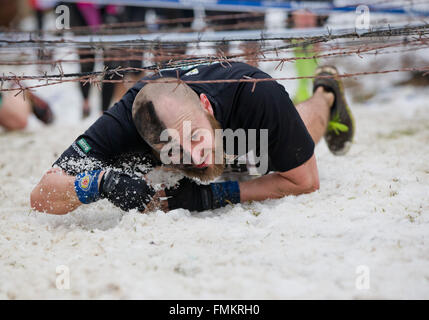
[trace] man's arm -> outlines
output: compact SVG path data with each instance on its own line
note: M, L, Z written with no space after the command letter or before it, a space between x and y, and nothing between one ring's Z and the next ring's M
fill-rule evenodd
M240 185L240 197L241 202L250 201L261 201L267 199L281 198L287 195L296 195L316 191L319 187L319 181L318 172L315 155L314 155L301 166L285 172L275 172L249 181L241 182Z
M74 186L76 177L66 174L61 168L50 168L43 176L38 184L34 188L31 193L30 200L31 208L41 212L44 212L54 214L66 214L74 210L82 204L77 197Z
M79 201L77 179L86 172L93 172L103 170L111 165L110 160L120 155L135 151L142 155L146 151L139 148L145 143L139 135L131 119L131 107L138 89L133 87L125 94L123 98L106 112L81 135L71 145L54 163L57 168L53 168L47 171L32 192L30 198L31 207L38 211L55 214L65 214L74 210L83 203L89 203L91 199L85 196L94 194L95 187L100 187L103 172L99 173L97 186L90 184L94 188L83 190L88 192L80 192L81 197Z
M158 208L167 211L179 208L187 209L191 211L201 211L219 208L231 204L249 201L261 201L267 199L281 198L287 195L295 195L313 192L319 188L319 183L318 174L315 156L313 154L310 159L300 166L285 172L280 172L269 174L253 180L240 183L232 181L210 183L209 185L200 185L187 178L182 179L177 187L169 188L157 193L158 198L156 203L151 206L154 209ZM167 200L161 198L166 196ZM168 207L168 210L162 209Z
M142 212L146 210L148 204L153 198L155 191L146 183L145 179L137 176L111 170L106 171L98 170L84 172L76 176L68 175L60 169L51 169L44 175L39 183L34 189L31 194L31 207L38 211L53 214L65 214L74 210L82 204L86 204L97 201L102 198L108 199L111 203L125 211L136 209Z

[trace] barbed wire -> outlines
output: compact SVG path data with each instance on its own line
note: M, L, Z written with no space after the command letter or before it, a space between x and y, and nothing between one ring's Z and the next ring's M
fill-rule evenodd
M333 34L334 30L327 28L326 34L315 36L304 36L286 37L276 36L270 37L264 36L264 31L260 31L261 35L259 38L244 38L222 39L202 39L203 34L198 34L197 39L182 41L166 41L158 39L153 40L147 39L139 39L116 41L96 41L92 40L86 41L80 41L62 38L54 40L38 39L14 40L0 39L0 44L8 45L15 44L50 45L58 44L63 45L67 44L81 47L90 46L95 46L99 47L108 46L124 46L129 45L133 46L158 44L169 45L183 45L191 43L212 42L217 42L221 41L230 42L253 42L276 41L294 41L298 40L311 42L309 44L334 40L339 39L362 38L378 38L383 37L387 39L392 37L413 35L423 36L429 34L429 23L415 26L391 27L376 29L372 28L367 31L352 29L347 32L338 34Z
M304 79L313 79L317 76L280 77L281 78L257 78L257 79L246 76L240 79L227 79L205 80L181 80L177 69L177 76L175 80L149 79L141 79L137 81L124 79L118 80L103 80L99 79L94 75L84 76L72 79L61 79L57 81L49 83L48 81L44 84L25 86L20 81L18 76L9 77L9 80L14 81L15 88L3 88L3 79L1 82L0 87L0 91L19 91L14 95L16 96L26 91L67 82L80 82L84 84L95 84L100 88L101 83L153 83L155 82L160 83L195 84L237 83L253 83L252 92L255 90L256 84L262 82L285 81ZM416 68L402 68L374 71L368 71L352 73L345 73L332 76L318 76L324 78L343 78L390 73L397 72L424 72L423 76L429 75L429 65ZM127 69L141 72L146 70L139 68L124 68Z
M0 91L18 91L18 94L27 90L69 82L79 82L98 86L102 83L135 83L136 81L123 77L129 73L145 73L152 72L157 73L162 68L181 68L204 63L212 63L216 62L226 67L231 63L245 59L255 62L277 62L276 69L282 69L285 63L305 59L320 59L353 55L361 56L368 53L380 54L384 49L403 46L414 47L409 49L427 48L429 44L427 36L429 32L429 24L371 29L365 32L354 30L335 34L328 28L326 34L301 37L265 37L263 33L259 39L223 39L225 43L236 41L244 41L259 45L243 54L226 55L220 50L214 55L207 56L179 54L164 54L162 48L168 47L168 51L183 46L185 42L177 41L173 42L167 41L135 40L126 42L136 50L141 50L154 54L159 53L151 61L158 59L162 62L139 68L126 67L106 68L101 71L73 73L64 73L62 63L108 62L137 60L146 61L141 55L121 55L120 50L132 50L126 47L121 47L121 41L115 42L109 42L91 41L87 42L68 40L28 40L0 40L0 44L21 43L40 44L59 43L71 43L77 46L91 45L91 51L99 48L119 51L113 55L101 58L93 57L77 59L59 59L28 61L0 61L0 65L20 65L49 64L58 69L59 74L23 75L10 74L0 76L1 86ZM254 79L231 79L201 80L197 82L182 81L178 76L176 82L195 83L250 82L257 83L263 81L281 81L314 78L311 76L301 77ZM280 54L296 48L324 44L327 51L301 57L285 57ZM415 71L428 72L428 66L418 67L342 74L338 77L354 77L372 74L382 74L394 72ZM26 85L23 81L42 81L45 83ZM7 88L3 87L4 82L12 82L13 88ZM286 43L282 45L269 46L274 41ZM200 42L218 43L219 40L206 40ZM271 53L276 57L266 57ZM143 82L150 82L150 80L139 80ZM336 43L340 40L346 43ZM117 76L121 79L112 79Z
M226 60L234 62L241 58L246 58L246 61L259 62L266 62L283 61L281 62L311 59L321 59L331 57L347 56L356 54L361 55L367 54L370 51L378 51L374 54L382 54L381 50L394 47L403 46L416 46L408 51L427 48L429 44L419 39L408 41L404 44L402 40L395 43L373 46L369 46L365 44L358 46L351 50L335 51L342 48L334 47L330 49L337 52L315 54L310 56L300 57L280 58L282 57L270 58L259 57L249 59L249 56L256 56L261 54L260 50L255 50L250 53L244 53L220 58L215 55L207 56L187 54L173 54L163 55L160 49L161 53L154 50L127 50L123 52L117 52L110 56L106 56L98 58L64 59L23 61L23 60L14 61L0 60L0 65L8 65L12 66L27 65L50 65L54 66L58 64L71 63L87 63L124 61L124 54L132 52L149 53L153 55L158 54L152 57L143 57L143 55L126 55L126 61L139 61L143 62L156 60L161 61L171 60L172 62L177 61L182 61L186 59L201 62L225 61ZM153 69L154 65L146 68Z

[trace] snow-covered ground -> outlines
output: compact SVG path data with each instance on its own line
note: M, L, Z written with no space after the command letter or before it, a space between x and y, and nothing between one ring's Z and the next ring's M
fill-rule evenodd
M312 194L237 206L199 214L178 210L166 214L159 212L143 215L136 212L124 213L113 207L106 201L83 207L66 216L50 216L30 211L29 193L44 171L88 124L48 127L29 132L0 134L0 298L289 298L429 298L429 111L427 91L400 87L366 105L353 105L357 121L356 142L349 154L343 157L332 156L323 142L316 149L322 189ZM56 289L56 268L61 265L69 266L70 274L70 290ZM368 267L370 272L370 290L357 290L355 284L361 265Z
M66 216L52 216L32 211L29 206L29 194L44 172L60 154L96 117L96 111L90 120L78 121L80 102L78 89L73 83L39 91L52 102L58 120L52 127L43 127L33 118L27 131L0 134L0 299L72 299L76 298L233 299L337 298L342 299L383 298L429 298L429 92L427 87L393 86L402 74L361 77L357 79L374 90L374 96L364 104L352 103L357 125L355 143L346 156L338 157L331 155L323 141L316 148L321 184L320 190L311 194L249 204L241 204L208 212L190 214L187 210L176 210L169 213L155 212L144 215L134 212L124 213L104 200L81 208ZM274 65L264 64L263 69L275 76L293 76L292 66L274 72ZM56 283L67 275L66 266L71 280L69 289L58 289ZM342 63L343 71L350 72L360 58L354 58ZM287 89L293 93L295 82L283 82ZM93 90L92 102L98 102L97 91Z

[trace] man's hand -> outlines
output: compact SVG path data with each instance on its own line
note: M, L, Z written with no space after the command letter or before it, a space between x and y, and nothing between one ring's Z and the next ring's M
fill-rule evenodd
M297 195L312 192L319 188L319 183L317 166L314 154L309 160L297 168L284 172L280 172L272 173L252 180L241 182L238 186L237 182L229 181L221 183L212 183L208 185L200 185L187 178L180 180L177 187L166 189L157 193L152 201L149 205L152 210L159 209L165 212L179 208L183 208L192 211L198 211L209 210L225 206L229 203L235 203L249 201L260 201L268 199L274 199L283 197L287 195ZM168 197L167 201L164 197Z
M168 206L168 202L166 198L165 190L161 190L156 192L152 198L152 200L147 204L146 209L141 213L148 213L153 211L160 210L166 213L170 210Z
M165 212L176 209L181 208L191 211L199 211L210 210L222 207L228 204L240 203L240 192L238 182L230 181L218 183L212 183L208 185L200 185L188 178L182 178L179 182L177 186L165 189L156 193L151 202L147 205L147 209L142 212L147 213L148 211L159 209Z
M101 198L107 198L110 202L119 207L124 211L128 211L132 209L137 209L140 211L144 211L152 199L155 194L154 189L147 184L142 178L135 176L131 176L124 173L116 172L111 170L106 172L103 176L99 187Z
M202 211L210 209L213 209L213 195L210 185L200 185L188 178L184 178L179 181L177 186L171 188L165 189L165 194L168 198L168 206L169 210L180 208L187 209L191 211Z
M191 211L202 211L214 208L212 200L213 196L209 185L199 185L195 182L187 178L183 178L178 182L176 186L170 188L166 188L160 191L156 192L152 199L143 212L146 213L157 210L161 210L165 212L180 208L187 209Z

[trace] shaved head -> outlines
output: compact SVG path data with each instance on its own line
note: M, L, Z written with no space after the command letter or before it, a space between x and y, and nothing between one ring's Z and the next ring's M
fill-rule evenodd
M188 86L182 83L178 85L177 83L154 82L146 84L138 93L134 101L132 108L132 112L133 120L139 133L142 137L149 145L153 146L160 143L159 139L162 131L170 126L172 122L183 117L184 114L203 113L198 95ZM158 81L173 80L177 80L173 78L163 78Z
M146 84L139 92L134 101L132 108L132 117L137 130L143 139L159 154L166 141L161 141L161 135L165 129L173 129L178 131L181 139L178 142L182 148L182 154L190 154L193 162L198 165L184 164L174 166L189 176L198 178L204 181L210 180L220 175L223 171L223 163L220 165L212 164L203 168L194 160L200 158L191 150L196 150L197 147L188 149L183 146L182 142L189 137L184 132L182 128L184 122L191 123L192 131L191 135L205 129L211 132L214 141L215 137L214 130L222 128L213 115L206 112L200 100L200 96L187 85L183 83L177 84L176 78L162 78L157 81ZM223 148L215 146L214 142L209 149L213 150L218 149L223 155ZM207 141L200 143L208 149ZM175 82L165 83L167 79ZM204 156L199 157L204 160Z

